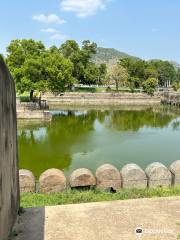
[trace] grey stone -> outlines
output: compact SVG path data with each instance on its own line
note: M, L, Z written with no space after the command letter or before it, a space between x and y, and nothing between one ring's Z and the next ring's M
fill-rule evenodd
M85 168L80 168L82 169L78 169L74 171L71 175L69 179L70 186L73 187L80 187L95 186L96 184L96 180L91 171Z
M64 191L66 187L66 178L64 174L61 170L57 169L50 169L41 174L39 181L39 191L42 193L55 193Z
M21 169L20 171L19 169L19 178L20 188L20 192L35 192L35 178L32 172L28 170Z
M146 188L147 186L147 177L145 173L138 165L134 164L128 164L124 166L121 171L122 179L123 188Z
M15 88L13 80L10 73L7 68L0 54L0 239L6 239L16 219L19 206L19 189L18 172L18 168L17 147L17 133L16 110L16 99Z
M97 169L96 173L97 185L99 188L106 189L111 188L115 190L119 190L117 189L121 188L121 177L120 173L117 168L116 168L112 165L108 164L104 164Z
M180 185L180 160L176 160L178 161L173 162L170 167L170 171L172 172L172 184L175 185Z
M172 178L171 172L168 169L168 168L161 163L157 162L150 164L146 169L145 171L147 175L148 179L148 186L151 187L159 187L164 186L168 187L171 186Z

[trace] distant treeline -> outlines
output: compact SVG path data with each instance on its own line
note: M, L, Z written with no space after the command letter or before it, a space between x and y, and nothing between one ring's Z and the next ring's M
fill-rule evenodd
M145 61L138 59L124 56L117 64L108 70L106 64L100 64L92 62L92 57L96 54L97 48L97 44L88 40L83 41L81 47L75 40L68 40L59 47L53 46L47 49L41 41L37 41L30 39L24 39L22 40L13 40L7 48L7 55L5 59L16 82L16 88L19 93L30 92L30 98L32 99L34 91L41 91L62 92L67 89L71 89L74 83L87 84L116 84L116 89L118 92L119 86L129 87L133 91L137 88L142 88L149 93L153 93L157 85L164 86L167 81L172 84L176 90L179 88L180 76L180 69L176 70L172 64L167 61L156 60L152 61Z

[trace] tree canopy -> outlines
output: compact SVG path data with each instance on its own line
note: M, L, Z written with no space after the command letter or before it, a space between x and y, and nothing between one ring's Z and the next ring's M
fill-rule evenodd
M7 49L7 54L6 61L15 80L17 91L21 93L29 91L32 100L34 91L41 91L62 92L69 88L71 88L74 83L87 84L103 84L107 81L116 84L116 89L118 92L119 86L128 87L133 92L135 88L140 88L151 94L155 89L157 85L164 86L167 81L171 83L177 90L180 82L180 69L175 69L173 65L168 61L156 60L146 61L136 58L125 56L118 61L107 74L108 70L106 64L102 63L94 63L93 58L97 51L97 44L88 40L82 42L81 46L74 40L68 40L59 47L53 46L47 49L41 41L37 41L30 39L23 39L21 40L12 40Z
M30 92L30 98L32 99L34 91L44 91L48 90L54 92L60 92L65 91L66 87L71 87L73 83L77 82L82 83L91 84L95 83L105 77L106 71L105 66L98 66L90 61L92 54L95 54L96 52L97 45L87 40L82 43L81 49L78 44L73 40L69 40L63 44L58 48L53 45L50 49L46 49L42 42L29 39L24 39L22 40L13 40L7 48L7 56L6 60L12 74L15 80L16 84L16 89L21 93L26 91Z

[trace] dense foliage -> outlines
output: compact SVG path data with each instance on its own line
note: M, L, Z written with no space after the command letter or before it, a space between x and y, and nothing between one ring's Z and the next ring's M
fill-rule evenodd
M107 69L105 64L97 65L91 61L92 55L96 53L97 45L88 41L83 41L81 49L75 40L68 40L58 48L54 46L49 49L46 49L42 42L38 42L31 39L25 39L21 40L13 40L7 48L7 56L6 60L9 67L14 78L16 83L16 87L18 92L22 93L26 91L30 92L30 98L32 99L34 91L44 91L61 92L68 88L71 88L74 83L89 84L101 84L104 80L106 76Z
M47 50L42 42L29 39L24 39L22 40L13 40L7 48L7 55L6 60L16 83L16 88L19 93L28 92L30 93L30 97L32 100L34 91L41 91L62 92L67 89L71 89L74 83L85 84L99 84L112 84L116 85L116 91L118 91L120 86L129 88L132 92L136 89L142 89L149 94L153 94L157 86L164 86L170 82L176 92L180 87L180 69L173 66L173 64L167 61L157 60L146 61L109 49L106 56L105 49L97 48L97 44L88 40L82 42L82 47L75 40L68 40L59 47L53 46ZM119 62L116 57L116 63L110 67L107 73L107 67L105 63L94 61L100 53L102 54L106 63L106 58L114 57L110 55L116 54L119 60Z
M124 86L125 83L130 88L132 92L136 89L139 88L143 88L143 90L149 94L153 94L157 86L162 87L163 87L170 83L172 85L177 87L179 83L180 79L180 69L176 70L173 65L169 62L160 60L144 61L140 59L126 58L122 58L110 71L110 75L116 84L118 78L119 84L120 86ZM126 79L122 78L122 73L120 79L119 75L119 71L122 71L122 67L123 69L123 75L124 75ZM126 75L125 73L126 70Z

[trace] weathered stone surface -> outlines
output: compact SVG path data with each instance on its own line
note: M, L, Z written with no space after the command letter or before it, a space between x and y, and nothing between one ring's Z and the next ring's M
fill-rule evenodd
M71 187L81 187L92 186L96 185L96 180L91 171L87 169L83 168L79 169L78 169L73 172L70 177L69 182Z
M16 108L16 99L14 83L12 78L1 56L0 57L0 239L6 239L13 225L16 218L19 207L19 183L18 179L17 148L17 139Z
M121 171L122 178L122 182L123 188L146 188L147 186L147 177L145 173L138 165L134 164L128 164L124 166Z
M162 163L156 162L151 164L146 168L146 170L145 171L147 175L148 179L148 186L150 187L167 186L171 186L172 177L171 173L166 166L165 167Z
M19 169L19 178L20 188L20 192L35 192L35 178L32 172L28 170L21 169L20 171Z
M46 93L42 95L42 99L47 101L49 106L52 104L53 106L61 104L64 106L68 105L77 106L108 106L112 105L116 106L128 104L128 105L132 104L141 105L160 104L161 100L161 98L160 94L155 93L153 97L147 94L143 93L85 93L87 94L72 92L74 93L69 93L65 92L67 93L57 95L57 94L50 93Z
M111 188L115 190L119 190L117 189L121 188L121 177L120 173L117 168L116 169L113 165L107 164L106 164L99 167L96 172L97 186L103 189L106 189Z
M50 169L46 171L40 176L39 183L39 191L42 193L51 193L62 192L66 187L66 178L64 174L61 170L55 169Z
M175 185L180 185L180 160L176 160L178 161L173 162L170 167L170 171L172 172L172 184Z

